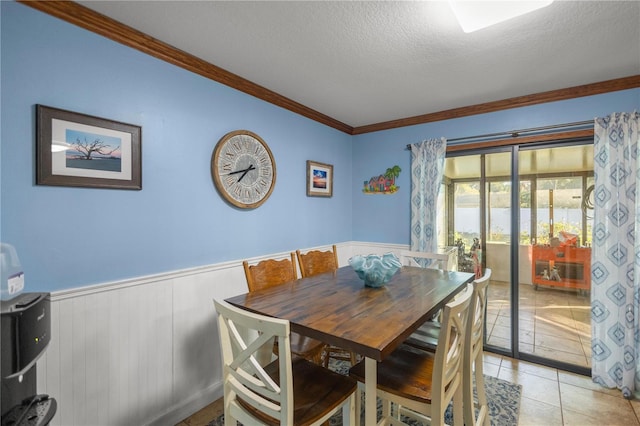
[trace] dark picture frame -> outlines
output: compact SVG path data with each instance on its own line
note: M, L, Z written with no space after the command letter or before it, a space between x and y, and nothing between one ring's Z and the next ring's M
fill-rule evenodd
M334 176L333 171L333 165L307 160L307 196L326 197L332 197Z
M141 165L141 130L140 126L36 104L36 185L43 185L138 190L142 190Z

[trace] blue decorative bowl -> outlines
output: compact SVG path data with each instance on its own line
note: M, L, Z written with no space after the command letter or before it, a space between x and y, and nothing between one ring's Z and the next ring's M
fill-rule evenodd
M349 263L352 267L360 279L364 280L365 286L375 288L384 286L402 266L398 258L392 253L387 253L381 256L372 254L366 256L356 255L349 259Z

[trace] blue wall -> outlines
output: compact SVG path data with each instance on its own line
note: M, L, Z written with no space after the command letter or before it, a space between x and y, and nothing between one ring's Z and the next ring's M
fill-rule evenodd
M617 111L632 111L640 107L640 89L631 90L379 132L352 137L212 81L186 71L14 2L0 2L1 56L0 241L15 245L25 272L27 291L51 291L314 246L354 240L402 244L409 244L410 155L404 145L442 136L449 138L593 119ZM35 103L143 126L143 191L35 186ZM240 211L227 205L216 192L210 174L210 157L216 142L227 132L240 129L254 131L270 145L277 163L277 185L269 200L257 210ZM335 165L334 195L331 199L306 197L306 159ZM362 182L396 164L403 168L397 183L401 190L393 195L363 195Z
M405 149L406 145L420 142L427 139L444 137L448 139L484 134L590 120L616 112L630 112L640 108L640 88L623 91L502 111L360 135L353 137L353 240L358 241L380 242L402 244L410 244L410 167L411 153ZM402 172L396 181L400 189L395 195L380 195L364 194L362 190L363 182L373 176L380 174L393 165L401 166Z
M15 246L25 273L27 291L52 291L173 270L351 240L351 136L146 55L15 2L1 2L1 241ZM42 104L142 126L142 191L35 186L35 104ZM258 209L243 212L227 205L214 188L209 168L213 147L225 133L239 129L254 131L269 144L277 164L277 182L271 197ZM335 165L333 198L311 198L306 196L306 159Z

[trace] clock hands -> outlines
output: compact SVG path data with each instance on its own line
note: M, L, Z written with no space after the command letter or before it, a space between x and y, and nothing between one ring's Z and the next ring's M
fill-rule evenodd
M246 169L238 170L233 172L227 173L230 175L246 172L250 171L251 170L255 170L254 166L252 165L251 165Z
M255 170L255 166L254 168L253 165L249 165L251 166L245 170L243 174L242 174L238 180L238 182L240 182L250 170Z
M238 170L233 172L230 172L229 175L238 174L238 173L242 173L242 174L238 180L237 182L239 182L245 177L248 172L252 170L256 170L254 166L252 165L251 165L247 168L242 170Z

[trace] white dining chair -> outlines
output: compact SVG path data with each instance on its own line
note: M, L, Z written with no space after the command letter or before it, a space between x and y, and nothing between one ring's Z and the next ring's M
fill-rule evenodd
M403 250L400 254L401 261L403 265L410 266L428 267L429 268L446 270L449 269L449 254Z
M450 259L449 254L441 253L423 252L407 250L403 250L400 254L401 263L406 266L415 266L419 267L446 270L450 269L449 262L450 264ZM428 321L440 321L442 313L443 312L439 311Z
M464 356L464 341L470 302L473 292L473 285L468 285L458 298L444 306L443 319L437 346L435 353L416 349L407 345L402 345L377 364L377 395L383 402L383 414L389 414L389 403L401 406L415 418L422 422L437 426L444 424L444 414L450 402L453 401L453 419L461 424L463 419L462 364ZM365 367L363 361L350 369L349 374L361 383L365 381ZM397 409L387 424L403 424Z
M225 426L235 426L237 420L245 425L320 425L342 409L343 425L355 425L355 397L357 382L353 379L337 373L299 357L293 357L290 348L290 326L289 321L256 314L236 307L226 302L213 300L217 314L222 354L222 376L224 388L224 404ZM262 346L275 338L278 342L278 358L264 367L260 365L256 357ZM253 330L252 338L246 338L243 330Z
M487 399L484 385L483 364L483 354L484 328L487 298L487 291L492 271L487 267L483 276L473 282L473 294L470 309L465 341L465 358L463 362L464 416L466 425L480 425L489 426L490 422ZM407 344L418 349L435 352L438 344L438 337L441 327L439 322L426 322L404 342ZM473 392L474 380L477 393L477 402L474 402ZM479 410L476 418L475 409Z

